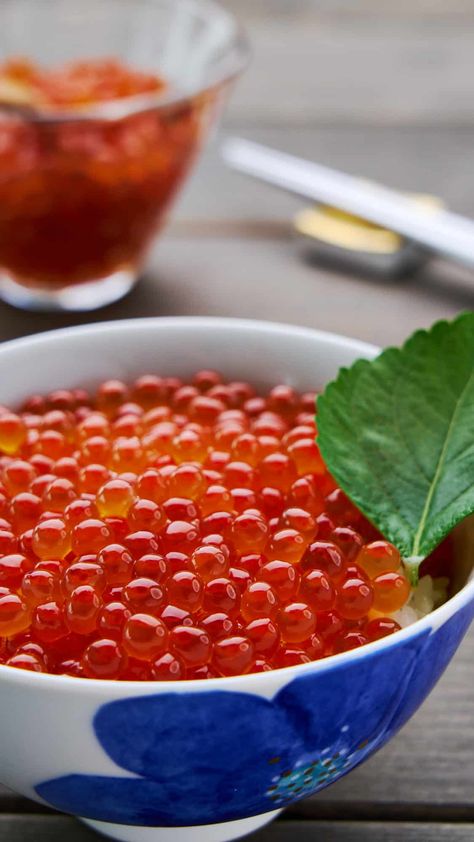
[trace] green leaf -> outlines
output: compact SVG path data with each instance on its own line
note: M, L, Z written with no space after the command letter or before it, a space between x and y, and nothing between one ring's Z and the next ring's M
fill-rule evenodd
M417 331L401 349L389 348L373 361L359 360L350 369L343 369L318 400L318 443L329 470L346 493L387 539L399 549L412 576L416 581L418 566L456 524L474 511L474 313L468 312L451 322L439 322L429 331Z

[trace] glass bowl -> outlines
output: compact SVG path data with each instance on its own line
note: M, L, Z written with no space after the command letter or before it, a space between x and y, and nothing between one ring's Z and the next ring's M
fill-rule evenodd
M197 156L233 82L248 61L247 41L233 16L209 0L80 0L5 0L0 6L0 62L19 56L45 67L58 67L74 61L115 58L127 67L162 77L168 82L163 91L130 96L75 109L46 110L13 104L0 95L0 297L14 305L29 309L91 310L109 303L127 294L141 272L153 238L165 222L171 204Z

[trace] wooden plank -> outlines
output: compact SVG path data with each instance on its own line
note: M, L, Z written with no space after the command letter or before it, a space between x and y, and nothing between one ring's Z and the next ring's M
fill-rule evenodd
M368 16L372 16L376 13L378 18L386 16L402 17L408 21L414 18L422 19L426 22L430 17L452 19L461 16L468 18L474 17L474 5L472 0L450 0L449 5L442 0L420 0L415 4L410 0L360 0L356 3L351 0L220 0L220 3L236 13L249 18L280 14L296 17L308 12L338 18L346 15L356 20L363 20Z
M471 81L474 67L472 4L460 8L452 14L439 13L442 4L432 5L432 14L409 14L407 1L398 13L380 14L375 2L366 3L366 15L350 13L349 2L338 4L346 13L334 14L328 0L322 10L319 3L296 2L292 8L288 2L260 3L260 9L235 7L250 34L254 56L252 64L238 86L231 108L232 117L237 121L254 120L270 124L294 123L320 125L324 123L394 124L402 122L413 125L461 122L471 125L473 120ZM394 4L384 6L392 12Z
M445 317L450 317L472 305L472 293L454 285L445 286L443 270L439 268L440 278L432 275L405 282L381 283L369 278L338 271L330 272L302 261L289 237L286 241L264 240L256 241L241 237L205 240L198 237L177 241L167 238L158 249L152 270L127 300L89 315L88 322L128 317L176 315L218 315L275 320L343 333L380 344L400 343L411 331ZM72 314L43 315L14 312L0 304L0 336L5 339L62 326L83 323L83 317Z
M26 816L21 816L10 814L0 815L0 841L5 842L62 842L66 839L70 842L97 842L99 836L72 818L58 816L40 816L36 815Z
M250 842L312 842L317 839L329 842L471 842L474 831L474 824L443 824L421 823L417 824L401 823L391 823L313 822L278 821L266 828L247 837ZM97 835L73 819L56 816L47 817L7 815L0 817L0 841L5 842L61 842L66 838L71 842L91 842L98 839ZM179 839L178 829L175 836Z
M474 831L473 824L393 823L366 822L356 823L343 821L339 822L296 822L280 821L247 838L251 842L471 842Z

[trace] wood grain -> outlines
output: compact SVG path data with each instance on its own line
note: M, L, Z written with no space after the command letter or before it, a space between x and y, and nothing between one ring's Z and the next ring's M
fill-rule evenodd
M298 0L266 0L241 6L239 0L234 0L233 8L247 26L254 52L254 60L238 87L231 108L232 119L239 121L257 120L269 124L279 124L290 121L302 125L341 122L345 124L383 125L404 122L412 125L457 123L472 124L474 117L472 106L472 79L474 63L474 7L472 2L457 0L448 4L431 0L419 3L367 0L362 4L340 0L336 3Z
M474 0L450 0L449 4L441 0L418 0L417 4L409 0L360 0L356 3L351 0L220 0L221 4L250 20L256 17L268 16L270 14L285 14L294 18L306 13L325 15L337 20L342 16L348 16L363 23L368 16L382 18L402 17L406 22L414 18L428 21L432 18L452 19L461 16L467 19L474 19Z
M466 824L416 823L389 823L367 822L355 823L343 821L334 823L324 822L309 822L279 821L248 837L248 842L313 842L317 840L324 842L469 842L473 839L474 825ZM12 842L37 842L42 839L52 842L63 842L67 838L68 842L92 842L98 838L95 834L73 819L56 816L46 817L5 815L0 817L0 838Z

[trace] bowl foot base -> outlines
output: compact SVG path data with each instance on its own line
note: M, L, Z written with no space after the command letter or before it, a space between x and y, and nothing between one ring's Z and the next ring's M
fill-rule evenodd
M12 278L4 273L0 273L0 298L11 305L24 310L49 312L58 311L88 311L103 307L118 300L127 294L136 282L136 275L132 271L120 270L106 278L68 286L60 289L45 290L27 287L18 283Z
M89 819L79 819L97 832L110 838L124 842L176 842L177 838L181 842L229 842L255 831L273 820L281 811L278 810L239 820L209 825L189 827L151 827L131 826L98 821Z

